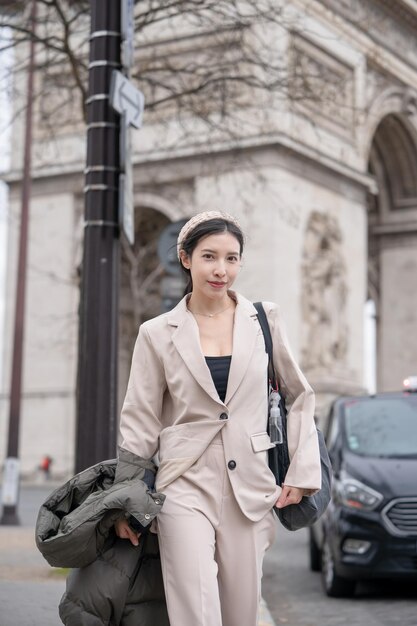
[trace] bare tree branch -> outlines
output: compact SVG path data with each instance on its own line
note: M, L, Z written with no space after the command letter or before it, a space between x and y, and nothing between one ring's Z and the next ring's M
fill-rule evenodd
M183 140L193 139L196 120L207 132L207 136L234 138L248 130L253 123L245 117L246 108L259 104L260 110L266 102L278 103L280 98L293 103L321 103L343 89L343 77L323 77L332 89L323 91L315 67L293 61L290 53L281 56L274 37L267 37L272 28L291 39L290 30L293 26L286 17L285 4L270 0L142 0L135 5L135 39L137 59L133 77L145 94L146 110L151 124L175 122ZM35 38L37 45L36 65L37 81L36 91L37 131L42 140L59 140L61 132L83 132L86 119L86 102L88 89L89 4L88 0L38 0L40 10ZM148 256L156 258L155 251L146 240L133 249L122 243L136 325L148 314L147 303L156 301L157 290L155 286L163 271L159 265L148 265ZM27 9L0 14L0 52L15 48L14 76L17 80L27 69L26 48L32 36ZM2 39L1 26L8 26L13 32L12 40ZM14 116L20 114L18 96Z
M289 84L291 78L285 65L266 50L254 27L268 27L274 24L286 28L284 13L274 0L259 0L255 3L236 0L143 0L135 6L135 18L138 67L134 75L145 94L147 111L168 116L172 104L173 111L192 114L211 127L215 124L226 129L229 121L250 91L268 92L277 91L288 97L290 93ZM65 104L60 78L67 75L68 89L77 90L80 107L78 114L80 120L86 120L85 101L88 93L87 82L88 78L87 63L89 3L85 1L55 0L38 0L41 7L36 38L40 50L38 67L51 89L55 80L61 106ZM0 25L8 25L14 33L13 45L20 49L31 37L27 14L0 16ZM169 40L170 26L179 20L181 25L180 36L173 32ZM156 26L163 35L160 40L155 38ZM210 116L217 111L220 115L216 121ZM4 49L9 48L11 44L7 42ZM306 98L311 96L306 88Z

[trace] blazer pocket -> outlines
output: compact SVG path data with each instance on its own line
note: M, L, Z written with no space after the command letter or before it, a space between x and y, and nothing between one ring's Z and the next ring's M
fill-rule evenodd
M251 440L252 448L254 452L259 452L267 450L274 447L274 443L271 443L270 438L267 432L262 432L251 435Z

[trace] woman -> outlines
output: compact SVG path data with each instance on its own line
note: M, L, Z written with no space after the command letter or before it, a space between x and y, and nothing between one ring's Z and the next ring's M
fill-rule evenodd
M231 289L241 267L244 240L240 226L232 216L216 211L197 214L184 225L178 238L178 256L189 280L187 294L173 310L143 324L140 328L134 352L128 388L121 416L122 447L148 460L158 452L160 461L155 488L167 496L157 520L164 584L171 626L255 626L257 621L264 553L274 540L275 524L272 509L299 502L303 496L321 488L320 460L314 419L314 394L291 355L276 304L264 303L273 338L275 366L288 407L288 432L291 463L283 487L277 486L267 461L267 451L272 445L266 431L267 415L267 358L263 336L253 304ZM137 545L138 536L124 519L116 522L116 533Z

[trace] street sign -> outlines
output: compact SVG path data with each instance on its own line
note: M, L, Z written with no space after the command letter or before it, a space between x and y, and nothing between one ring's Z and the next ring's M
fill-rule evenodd
M121 7L122 40L122 59L123 67L128 71L132 66L134 62L134 0L123 0Z
M132 170L130 167L124 174L120 174L119 179L119 209L120 215L119 219L123 230L130 244L133 246L135 237L134 226L134 206L133 189Z
M113 70L110 91L110 103L117 112L126 116L126 124L141 128L144 106L144 94L132 84L122 73L117 70Z
M119 177L119 222L130 244L134 244L135 231L134 214L133 174L131 140L131 128L127 123L125 115L121 115L120 138L120 163L121 173Z
M131 152L131 126L141 128L144 106L144 94L130 82L129 78L119 71L113 70L110 89L110 104L121 116L120 141L120 168L121 172L119 176L119 222L123 231L132 246L134 242L135 230L134 211L133 176ZM121 7L122 61L124 70L127 75L134 61L134 0L122 0Z
M132 148L131 149L132 131L132 127L127 124L125 115L122 114L120 124L120 135L119 152L120 160L119 165L122 173L126 171L127 167L131 166Z

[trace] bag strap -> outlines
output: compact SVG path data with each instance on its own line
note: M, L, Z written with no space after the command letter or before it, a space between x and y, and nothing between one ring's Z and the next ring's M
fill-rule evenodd
M257 311L259 324L260 324L264 337L265 343L265 348L268 355L268 372L269 380L271 385L274 390L278 390L278 383L273 362L273 346L272 337L269 325L265 311L262 302L253 303Z

